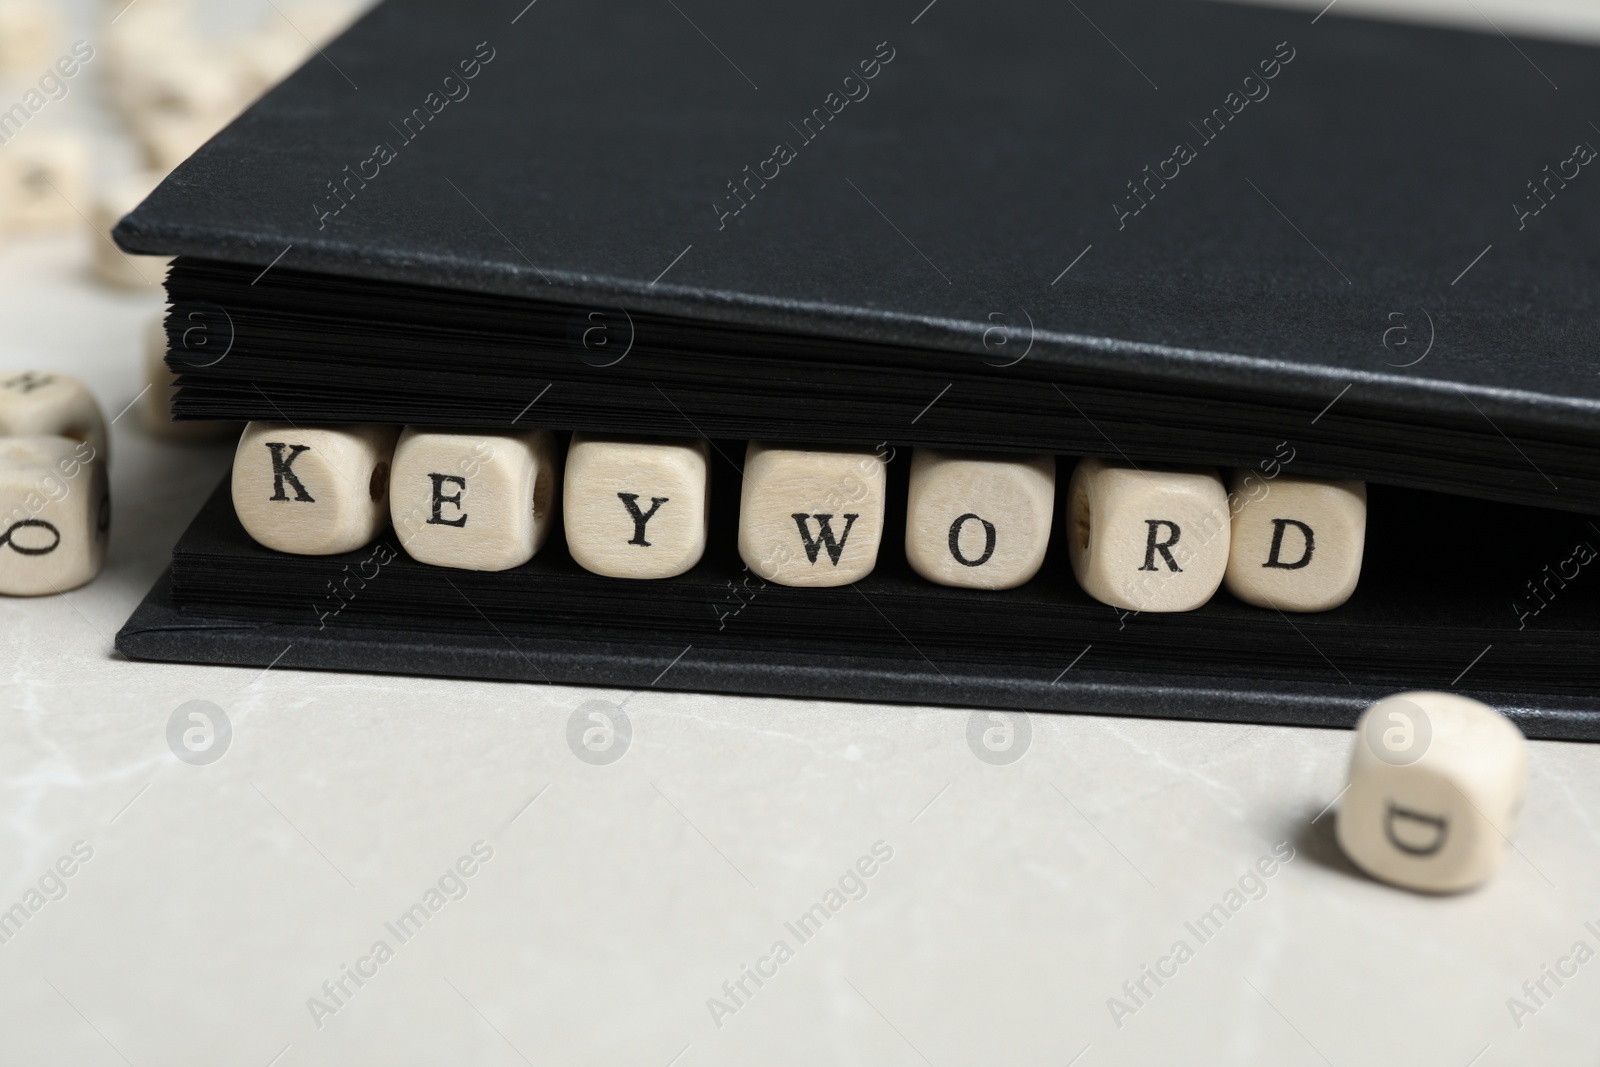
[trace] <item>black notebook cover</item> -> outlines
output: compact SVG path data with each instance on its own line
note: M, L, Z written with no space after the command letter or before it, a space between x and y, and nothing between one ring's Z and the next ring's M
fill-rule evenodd
M1193 0L953 3L620 3L388 0L206 146L115 231L127 249L672 315L725 324L969 354L999 365L1027 350L1026 364L1279 395L1412 415L1594 438L1600 394L1593 354L1600 339L1600 192L1588 162L1600 140L1588 107L1600 86L1596 49L1554 43Z

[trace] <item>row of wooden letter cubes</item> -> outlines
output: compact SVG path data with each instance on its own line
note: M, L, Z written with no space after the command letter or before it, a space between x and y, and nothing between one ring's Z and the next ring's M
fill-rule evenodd
M368 425L313 428L255 421L246 427L235 455L232 498L244 530L265 547L297 554L334 554L362 548L391 520L405 552L422 563L488 572L517 567L539 552L559 514L572 559L594 574L637 580L684 574L700 560L708 540L710 455L707 442L573 434L562 472L552 432L458 432ZM1112 606L1139 611L1183 611L1200 607L1224 584L1244 602L1296 611L1328 610L1343 603L1356 587L1364 551L1365 484L1238 471L1226 480L1211 468L1141 468L1088 457L1073 468L1060 514L1076 579L1089 595ZM873 451L750 443L745 451L737 546L746 566L767 581L798 587L838 586L861 580L875 567L885 529L887 457ZM905 542L906 558L921 577L945 585L998 590L1022 585L1039 572L1056 518L1056 462L1053 456L1010 456L916 448L911 463Z

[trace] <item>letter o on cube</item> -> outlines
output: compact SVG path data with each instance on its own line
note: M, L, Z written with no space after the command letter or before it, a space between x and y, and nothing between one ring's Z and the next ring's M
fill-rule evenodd
M1193 610L1205 604L1220 586L1229 557L1230 531L1226 492L1220 477L1210 469L1171 467L1137 467L1088 457L1077 464L1070 479L1065 508L1070 562L1079 585L1094 599L1115 607L1137 611L1170 612Z
M448 432L408 426L396 444L390 482L390 507L393 525L404 549L413 559L432 565L479 571L500 571L523 565L542 548L553 525L558 472L555 440L549 429L501 433Z
M85 584L99 572L104 562L110 522L110 501L104 462L92 455L89 444L58 436L0 437L0 595L30 596L64 592Z
M331 555L359 549L374 540L388 516L387 502L390 463L398 428L375 425L296 427L287 423L249 422L242 433L234 460L231 489L236 514L247 533L265 547L292 554Z
M1337 838L1346 855L1361 869L1379 880L1427 892L1455 892L1485 883L1504 863L1522 803L1528 770L1527 743L1516 726L1489 706L1454 694L1418 691L1394 695L1369 707L1355 728L1347 789L1337 817Z
M597 436L579 433L573 435L566 462L563 496L564 530L572 558L588 572L611 577L647 579L672 577L690 570L702 557L707 543L709 512L709 442Z
M914 449L910 476L905 547L908 561L921 577L942 585L996 590L1013 588L1030 581L1043 563L1053 521L1055 486L1055 461L1053 456L1016 456L976 453L952 453L921 447Z
M1322 480L1284 475L1268 481L1247 470L1233 472L1229 478L1230 496L1236 510L1232 518L1230 552L1224 581L1229 592L1246 603L1288 611L1309 612L1332 610L1347 601L1357 586L1363 561L1366 519L1366 486L1362 481ZM1265 490L1253 499L1246 483L1253 477Z
M91 447L93 457L109 464L109 445L106 425L97 403L84 384L74 376L57 372L23 370L0 373L0 436L57 435L84 442Z
M849 584L869 575L875 566L882 538L886 493L886 465L881 457L870 451L779 446L750 441L746 452L739 522L739 552L746 565L760 577L780 585L800 587L828 587Z

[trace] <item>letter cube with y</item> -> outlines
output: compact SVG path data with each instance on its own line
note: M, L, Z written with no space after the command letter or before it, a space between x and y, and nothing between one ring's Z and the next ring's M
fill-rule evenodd
M56 435L84 442L93 450L93 456L104 462L109 462L108 435L106 425L98 405L83 383L71 375L56 372L19 370L10 372L0 371L0 436Z
M1055 502L1055 459L1050 456L1010 456L973 453L953 453L916 447L911 466L906 535L906 557L919 575L941 585L1004 590L1026 583L1037 573L1044 559L1052 525Z
M14 231L60 231L81 225L80 205L87 206L86 189L90 164L88 147L82 137L73 132L43 129L29 129L22 135L7 143L0 155L0 210L4 215L5 228Z
M559 474L555 441L550 431L462 433L407 426L396 447L390 485L390 506L393 523L403 548L413 559L432 565L479 571L502 571L525 564L544 545L553 524Z
M1219 476L1209 469L1145 467L1087 458L1078 463L1069 482L1065 516L1072 570L1083 591L1105 604L1136 611L1171 612L1192 610L1205 604L1219 587L1226 568L1230 542L1229 515L1225 488Z
M579 433L573 436L565 467L563 508L566 539L572 558L588 571L605 576L631 578L664 578L683 574L699 562L707 542L709 515L709 442L602 437Z
M85 584L99 572L104 561L110 522L110 501L104 462L91 454L88 444L58 436L0 437L0 595L27 596L64 592Z
M886 468L883 459L871 451L812 449L749 442L745 459L739 523L739 553L747 566L764 579L786 586L823 587L844 585L865 578L874 568L882 538L886 489Z
M1225 583L1229 592L1246 603L1288 611L1309 612L1332 610L1344 603L1356 589L1363 560L1366 519L1366 490L1364 482L1322 480L1282 475L1269 481L1253 471L1234 471L1229 478L1230 500L1234 510Z
M1527 743L1515 725L1489 706L1454 694L1407 691L1370 706L1356 726L1347 787L1337 818L1337 839L1348 857L1362 870L1380 880L1423 891L1450 892L1471 888L1490 879L1504 863L1523 799L1528 770Z
M301 427L283 423L253 422L246 424L236 452L232 475L232 497L238 518L249 536L266 547L294 554L326 556L362 548L376 537L388 516L389 469L397 433L396 427L372 425Z

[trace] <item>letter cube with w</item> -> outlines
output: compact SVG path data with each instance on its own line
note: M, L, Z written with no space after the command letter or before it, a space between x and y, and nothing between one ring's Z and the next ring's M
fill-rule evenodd
M266 547L293 554L324 555L353 551L368 544L377 536L387 515L389 468L397 433L394 427L366 425L298 428L287 423L251 422L244 429L235 456L231 486L235 512L248 535Z
M746 452L739 524L739 552L745 564L762 578L782 585L802 587L840 586L862 579L873 571L882 539L886 492L886 471L883 459L871 451L811 449L750 442Z
M598 436L576 432L569 448L563 487L563 519L569 551L576 562L590 572L611 577L646 579L674 577L691 569L700 561L707 543L709 518L709 445L704 441Z

